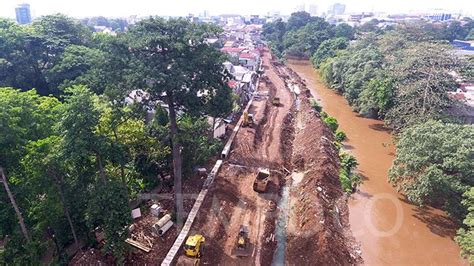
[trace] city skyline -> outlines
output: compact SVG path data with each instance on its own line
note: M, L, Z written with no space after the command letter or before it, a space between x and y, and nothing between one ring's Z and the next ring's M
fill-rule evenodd
M305 5L306 9L311 5L316 5L319 13L326 12L329 6L335 3L346 4L346 13L357 12L387 12L391 13L424 12L431 12L437 9L471 16L474 12L474 1L468 2L460 0L447 1L437 1L421 0L417 1L403 0L396 1L384 0L358 0L350 1L346 0L336 1L288 1L282 0L270 1L266 0L257 2L248 0L243 0L232 2L224 2L213 0L202 1L182 0L174 1L171 5L169 1L157 0L135 0L133 4L109 0L95 1L90 0L74 1L48 0L31 0L27 1L15 0L1 0L0 5L0 17L15 18L15 8L18 4L27 3L31 5L32 16L36 17L49 14L61 13L78 18L96 16L114 17L143 16L155 15L162 16L184 16L190 13L196 15L206 11L211 15L230 14L239 14L246 15L257 14L262 15L277 12L287 15L295 11L298 6Z

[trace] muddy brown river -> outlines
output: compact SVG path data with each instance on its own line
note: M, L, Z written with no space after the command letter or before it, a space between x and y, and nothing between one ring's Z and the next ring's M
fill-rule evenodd
M388 182L388 171L394 158L395 150L391 133L385 129L381 121L361 117L353 111L344 98L328 88L321 80L316 70L306 61L288 61L290 67L306 80L308 86L328 114L334 117L338 120L340 127L347 134L348 139L345 143L345 148L355 155L359 163L358 169L364 180L357 193L352 196L349 203L351 229L356 239L361 245L362 256L366 265L467 265L467 261L460 258L460 249L454 241L455 228L443 212L430 208L418 208L406 202L403 196L398 193Z

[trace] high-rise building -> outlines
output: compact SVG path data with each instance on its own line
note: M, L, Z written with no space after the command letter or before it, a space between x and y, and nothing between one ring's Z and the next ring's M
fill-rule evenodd
M31 18L30 5L25 3L24 4L20 4L15 8L16 14L16 19L19 24L27 24L31 23Z
M346 6L344 5L346 4L336 3L332 5L331 5L328 11L328 14L333 15L340 15L344 14Z
M317 14L318 9L317 5L311 4L308 7L308 14L309 12L311 16L317 16L318 12Z
M450 20L452 18L452 14L448 13L434 13L432 14L426 15L425 18L434 21L443 21Z

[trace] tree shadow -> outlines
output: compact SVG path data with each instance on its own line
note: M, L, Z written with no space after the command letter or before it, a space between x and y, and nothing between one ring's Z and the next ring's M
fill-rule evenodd
M355 148L351 145L343 143L343 148L346 150L352 150Z
M369 199L373 197L373 195L366 192L364 192L359 190L355 193L358 195L364 198L365 198Z
M442 212L431 207L426 206L422 207L414 206L413 210L415 211L414 217L425 223L431 232L442 237L448 237L453 239L456 233L457 227L456 223L446 214L442 213Z
M360 175L362 181L366 181L370 179L364 174L364 172L359 170L357 173Z
M370 128L374 130L384 132L391 133L392 131L391 129L387 127L383 124L379 123L376 123L369 125L369 129Z

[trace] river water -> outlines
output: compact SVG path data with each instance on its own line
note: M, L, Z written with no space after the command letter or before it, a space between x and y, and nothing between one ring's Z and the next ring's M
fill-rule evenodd
M360 117L353 111L344 98L327 87L320 78L318 73L308 61L296 61L292 60L287 63L295 71L306 81L309 88L329 115L334 117L338 120L340 127L347 135L348 139L345 143L345 148L355 155L359 163L358 169L364 180L357 193L353 195L349 201L350 221L351 228L355 238L361 244L362 256L366 265L468 265L460 256L460 249L454 241L455 228L443 212L429 208L421 209L406 202L403 197L388 182L388 171L394 158L395 151L391 133L384 128L383 122L377 120Z

